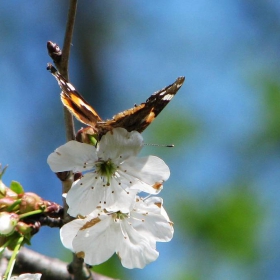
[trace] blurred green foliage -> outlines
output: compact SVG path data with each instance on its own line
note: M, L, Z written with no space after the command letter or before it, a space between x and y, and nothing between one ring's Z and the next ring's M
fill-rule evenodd
M221 193L208 204L203 204L203 201L195 199L184 201L186 211L183 212L183 219L185 222L185 229L194 239L212 243L212 249L218 253L222 253L222 257L230 257L240 261L255 260L257 253L256 233L262 221L263 213L256 196L244 186L236 188L228 189Z
M263 111L265 124L263 127L264 129L263 134L263 141L266 143L276 143L280 144L280 84L277 78L273 79L273 77L266 77L261 79L262 96L263 100L264 111Z
M95 266L94 266L93 270L98 273L111 277L115 279L126 279L125 277L126 273L125 275L126 270L121 266L120 261L115 253L110 259L102 264Z
M179 109L175 115L173 110L177 109L175 104L170 103L168 108L158 117L156 119L147 129L149 139L150 139L156 143L161 139L161 143L169 144L184 145L188 142L193 140L199 126L191 117L188 113L183 111Z

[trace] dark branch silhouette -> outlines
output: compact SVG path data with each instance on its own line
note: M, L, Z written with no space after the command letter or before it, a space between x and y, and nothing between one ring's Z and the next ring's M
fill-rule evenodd
M110 278L91 271L86 267L82 266L83 261L79 258L76 262L79 273L74 275L69 273L67 267L67 263L61 261L57 259L50 258L26 248L22 248L17 257L17 260L13 272L14 274L29 273L42 273L41 280L73 280L77 279L81 280L85 279L104 280L115 280L112 278ZM6 267L7 262L13 253L10 251L6 250L4 254L4 258L1 259L0 268L1 269L0 273L3 274L2 267ZM86 269L87 274L81 272L82 269ZM70 269L70 272L74 272L73 265L71 265L72 269ZM87 277L82 277L85 276L87 275Z

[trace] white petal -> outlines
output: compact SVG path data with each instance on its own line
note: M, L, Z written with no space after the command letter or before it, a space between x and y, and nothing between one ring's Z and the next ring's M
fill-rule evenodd
M140 133L136 132L137 131L128 132L123 128L116 128L111 131L107 132L107 134L102 137L99 143L97 150L98 157L105 160L110 158L117 164L121 162L127 158L131 156L136 156L142 148L143 144L143 139Z
M38 273L34 274L24 273L26 274L22 274L18 276L14 276L9 279L13 280L39 280L41 278L42 274Z
M142 234L147 238L151 240L165 242L169 241L172 239L174 231L172 224L169 219L165 211L162 206L162 199L157 199L153 198L149 198L145 201L141 200L137 203L135 203L134 207L134 211L132 211L129 220L137 231ZM158 205L154 204L158 202Z
M147 239L142 235L137 232L131 225L126 222L122 222L123 229L127 234L126 238L123 237L119 240L117 248L117 253L121 260L123 266L130 269L135 268L142 268L149 263L156 260L159 254L155 249L155 243Z
M83 215L83 216L87 215L96 209L100 202L100 197L101 197L100 193L103 192L102 181L100 177L95 177L93 173L86 173L81 179L74 182L66 197L66 201L69 207L68 214L74 217L78 215Z
M168 167L163 160L157 157L153 156L144 157L140 158L132 157L129 158L121 164L118 171L120 174L120 176L125 176L121 171L125 172L132 177L137 180L130 189L138 189L139 191L143 191L147 193L155 194L159 192L162 188L153 188L153 185L159 185L168 179L170 175L170 171Z
M75 237L80 228L82 227L85 222L84 220L80 219L76 219L64 225L63 226L60 230L60 238L63 245L65 247L72 251L73 251L73 247L72 244Z
M100 222L96 223L92 226L83 230L80 230L77 235L73 242L73 247L76 253L83 252L85 255L84 260L86 264L92 265L96 265L104 262L112 256L115 251L116 245L118 242L120 232L116 230L115 224L110 216L106 215L106 217L100 217Z
M148 207L153 206L154 208L154 205L159 205L160 203L161 207L158 207L159 210L161 215L168 221L170 221L169 217L167 213L163 207L163 199L159 197L153 196L150 197L144 200L145 203L141 206L143 207L143 205L146 205Z
M117 209L121 211L126 212L130 209L131 205L134 200L137 191L127 191L119 185L115 178L112 178L110 186L106 185L101 178L94 173L88 173L79 180L73 183L71 188L66 197L66 201L69 207L68 214L74 217L78 215L87 215L97 208L96 207Z
M129 213L135 201L135 197L136 197L138 191L136 190L128 190L128 191L123 189L119 186L118 182L115 181L115 178L112 178L111 186L110 188L110 192L109 189L106 193L106 205L103 205L106 209L107 210L111 212L117 212L119 211L123 213Z
M86 144L75 141L70 141L56 149L53 153L49 155L47 161L52 171L55 172L69 171L78 172L84 171L92 169L95 161L97 160L96 149L93 145ZM84 164L87 163L87 166Z

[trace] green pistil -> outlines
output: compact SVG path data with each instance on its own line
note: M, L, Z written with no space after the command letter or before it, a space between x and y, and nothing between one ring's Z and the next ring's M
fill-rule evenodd
M117 169L117 168L111 160L111 159L106 160L108 161L99 161L96 165L96 169L99 175L103 176L107 178L107 184L110 184L110 179L114 173Z
M123 213L119 211L117 213L116 211L113 215L113 218L116 219L124 220L124 219L128 218L129 215L127 213Z

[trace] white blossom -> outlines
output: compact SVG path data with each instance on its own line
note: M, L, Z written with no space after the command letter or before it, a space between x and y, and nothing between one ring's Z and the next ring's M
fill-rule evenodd
M78 257L84 258L85 263L92 265L96 265L102 263L111 257L115 251L118 255L123 266L127 268L142 268L147 264L156 260L159 254L156 250L156 241L166 242L171 240L174 231L173 226L162 206L162 199L157 197L151 197L145 200L141 199L138 196L129 213L117 212L109 212L105 209L100 211L96 210L83 219L77 219L70 222L62 227L60 233L62 243L67 248L75 252Z
M96 147L87 144L71 141L60 147L48 157L48 162L51 168L55 172L59 172L73 170L73 172L87 172L78 180L74 182L66 197L69 208L68 212L71 216L86 215L98 208L110 208L111 212L115 209L125 212L129 209L130 205L134 200L136 193L142 191L151 194L157 194L161 190L163 182L169 178L170 172L168 166L160 158L153 156L148 156L140 158L136 157L143 146L143 139L140 133L135 131L129 132L122 128L116 128L104 135Z

